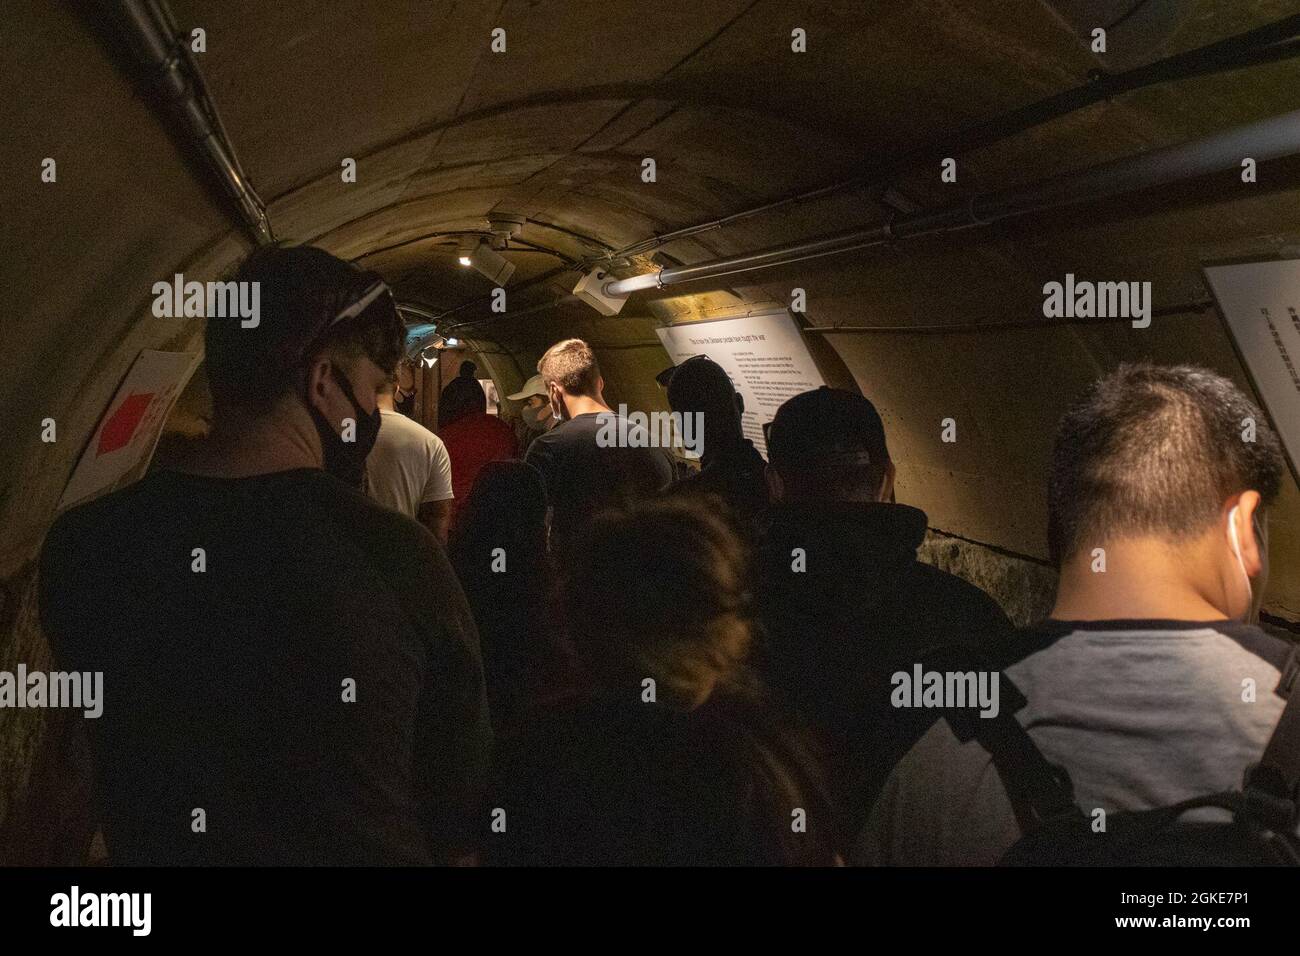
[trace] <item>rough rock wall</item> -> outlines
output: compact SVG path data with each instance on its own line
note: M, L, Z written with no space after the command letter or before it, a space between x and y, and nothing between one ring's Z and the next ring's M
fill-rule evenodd
M981 588L998 602L1017 627L1027 626L1047 616L1053 604L1057 578L1056 572L1048 566L975 542L931 529L918 550L920 560L963 578Z

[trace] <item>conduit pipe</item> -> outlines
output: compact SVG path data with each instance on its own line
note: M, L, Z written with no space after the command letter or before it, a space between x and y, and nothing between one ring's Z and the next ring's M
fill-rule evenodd
M1030 213L1096 201L1240 167L1246 157L1260 163L1300 153L1300 109L1182 143L1105 163L1022 186L980 195L937 209L903 216L881 224L696 264L672 267L624 279L607 282L601 288L606 297L623 298L636 291L725 276L782 265L901 240L989 224Z
M144 67L157 89L184 125L188 134L215 173L227 195L236 204L242 220L256 242L266 244L275 241L265 207L245 175L203 84L202 78L169 12L156 0L118 0L124 31L134 54Z
M939 157L960 155L987 146L1102 101L1156 85L1283 60L1300 55L1300 15L1294 15L1247 32L1120 73L1094 73L1086 84L1047 97L966 129L954 135L900 153L854 177L775 200L710 221L677 229L615 250L604 261L647 253L677 240L727 226L733 222L801 203L810 202L843 191L886 181L902 171Z

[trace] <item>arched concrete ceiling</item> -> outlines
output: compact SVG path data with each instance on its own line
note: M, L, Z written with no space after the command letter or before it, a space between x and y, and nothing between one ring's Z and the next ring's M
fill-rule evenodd
M1041 316L1041 284L1064 274L1153 281L1156 307L1203 302L1202 259L1275 252L1296 242L1300 164L1273 163L1253 188L1225 178L980 230L884 247L738 277L729 291L676 290L635 297L621 316L605 319L568 299L576 266L653 235L854 175L901 151L1081 83L1099 66L1129 66L1214 41L1295 12L1292 2L1176 2L1159 22L1136 17L1111 31L1109 56L1099 61L1075 31L1114 3L944 0L662 0L658 3L510 0L337 3L172 0L178 22L207 31L200 67L280 238L320 245L381 271L404 297L453 314L445 322L513 360L493 363L498 375L524 377L547 342L575 333L597 342L614 399L650 408L662 401L651 378L666 362L653 327L808 293L808 324L819 327L992 323ZM6 78L17 95L0 98L7 168L4 351L0 404L15 437L0 469L0 575L13 576L30 563L85 439L139 348L196 346L198 324L149 315L151 283L179 271L198 279L220 276L248 247L222 198L136 85L111 26L97 21L94 4L18 2L2 38ZM1245 380L1212 309L1161 318L1143 332L1120 325L941 335L902 332L818 334L829 378L854 381L882 407L900 462L900 495L927 509L933 525L1028 555L1042 556L1044 456L1064 402L1093 375L1127 357L1200 362ZM960 157L958 183L941 184L936 163L905 171L889 185L922 207L1175 142L1295 107L1297 65L1287 62L1151 88L1090 107ZM689 263L882 220L878 187L841 192L666 245L664 255ZM528 218L509 256L517 265L504 318L486 310L487 279L454 265L455 236L483 229L494 211ZM1300 494L1288 483L1274 534L1276 571L1268 607L1300 618ZM48 415L60 422L60 442L41 444L38 423ZM956 445L938 442L940 418L960 420ZM58 183L39 181L41 158L58 158ZM790 52L792 28L807 30L808 53ZM641 257L613 264L621 275L651 268ZM492 28L507 29L507 52L490 52ZM357 160L357 182L340 180L342 159ZM643 158L656 159L657 182L639 178Z

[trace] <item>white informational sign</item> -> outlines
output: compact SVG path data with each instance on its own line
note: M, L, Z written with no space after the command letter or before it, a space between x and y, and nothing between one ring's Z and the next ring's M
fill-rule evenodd
M492 379L479 379L478 381L485 394L487 413L493 415L499 415L499 398L495 383Z
M744 401L743 429L745 434L766 459L766 447L761 426L772 420L779 406L792 396L822 386L824 382L796 324L788 312L782 310L742 317L669 326L656 330L673 363L678 364L693 356L706 355L726 371Z
M151 457L167 416L198 364L198 353L142 350L110 403L93 436L81 457L58 506L60 510L110 488L133 469Z
M1276 429L1294 470L1300 463L1300 259L1214 266L1206 267L1205 272L1238 351Z

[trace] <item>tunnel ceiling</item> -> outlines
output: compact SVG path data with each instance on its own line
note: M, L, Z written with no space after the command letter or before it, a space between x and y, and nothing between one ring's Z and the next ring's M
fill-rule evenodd
M1283 16L1289 4L1151 4L1167 13L1155 25L1132 19L1111 31L1111 57L1095 57L1079 37L1077 23L1114 22L1114 3L964 2L793 3L782 0L643 3L507 2L382 3L383 17L349 3L175 3L179 22L204 26L210 45L202 65L245 164L271 208L279 234L328 246L384 272L409 296L441 310L488 292L488 280L456 268L450 233L482 229L493 212L527 216L522 240L541 252L518 252L515 285L559 265L603 255L648 236L851 175L893 154L1082 82L1100 65L1131 65L1219 39ZM1002 186L1190 137L1274 111L1293 68L1284 64L1143 92L1072 116L962 159L961 193ZM665 251L685 262L877 220L890 212L857 191L672 246ZM902 177L893 184L922 204L953 199L932 168ZM513 307L568 292L575 276L527 289ZM808 31L809 53L790 53L790 31L797 26ZM358 160L358 183L342 183L339 171L344 156ZM656 159L659 181L643 184L638 173L643 157ZM506 53L489 51L490 31L506 29ZM988 251L979 269L1006 272L1009 264ZM843 271L842 259L816 267Z
M664 363L652 327L740 306L787 301L793 285L807 288L811 326L900 326L993 322L1041 315L1041 283L1069 271L1111 279L1151 279L1157 307L1202 302L1201 260L1296 249L1300 163L1274 163L1250 192L1203 184L736 277L732 289L706 293L688 287L639 296L611 320L564 298L578 279L574 268L642 239L861 173L906 150L1087 81L1092 70L1130 68L1297 13L1293 1L1112 3L1105 0L708 0L611 0L430 0L372 3L171 0L179 25L207 31L200 67L279 238L315 243L381 271L405 298L439 311L460 307L447 321L500 355L507 385L524 375L546 342L575 331L611 346L600 354L616 395L650 405L660 401L651 380ZM6 571L30 560L86 435L139 348L195 346L198 327L147 315L151 283L174 272L216 277L239 259L248 243L201 168L139 89L95 3L52 3L20 2L1 41L9 86L41 91L0 101L7 167L37 171L44 156L59 158L58 186L24 175L10 184L5 226L20 251L1 266L10 301L2 341L12 373L0 386L0 399L18 435L36 435L43 416L56 416L74 439L51 447L28 441L3 467ZM825 335L831 364L878 402L902 453L899 487L930 512L932 524L1040 556L1044 451L1069 390L1122 358L1196 359L1244 380L1221 329L1200 312L1149 329L1059 329L990 339ZM937 162L903 172L887 183L903 200L925 207L1179 141L1294 108L1299 70L1292 61L1148 88L1073 113L979 150L958 154L958 183L941 184ZM879 183L752 218L664 246L665 262L696 262L883 220ZM494 212L528 219L507 256L518 266L508 291L511 316L493 316L486 308L489 280L454 263L456 235L483 230ZM979 439L957 450L935 449L926 424L957 408ZM1290 486L1278 546L1300 555L1300 504ZM1105 57L1088 51L1087 24L1112 24ZM642 257L613 263L620 275L652 269ZM791 30L806 29L808 52L791 52ZM506 53L489 50L493 28L506 29ZM341 182L343 159L357 160L357 182ZM655 159L657 182L641 182L641 161ZM1300 589L1282 596L1300 617Z

